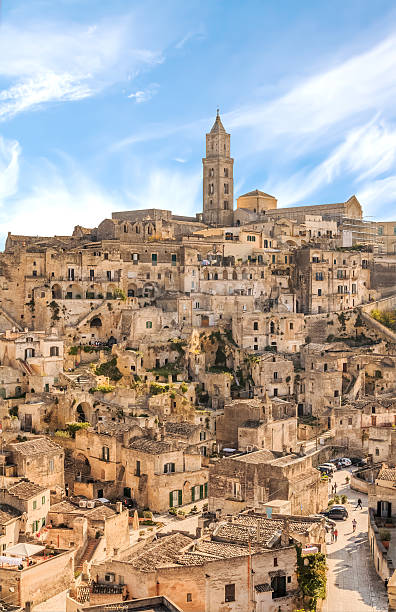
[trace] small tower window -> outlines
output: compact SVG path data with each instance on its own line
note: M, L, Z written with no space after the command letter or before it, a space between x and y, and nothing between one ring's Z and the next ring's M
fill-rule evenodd
M228 168L224 168L224 177L228 178L229 175Z
M224 210L228 210L228 202L226 199L224 202Z
M228 194L229 192L229 186L226 182L224 185L224 194Z
M209 175L210 177L214 177L214 168L211 168L209 171Z

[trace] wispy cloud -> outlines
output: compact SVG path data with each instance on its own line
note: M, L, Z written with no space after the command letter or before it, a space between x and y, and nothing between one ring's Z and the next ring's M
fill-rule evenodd
M158 93L159 89L159 85L155 83L148 87L144 90L139 90L135 92L128 95L128 98L135 99L135 102L138 104L149 101L150 99Z
M349 132L343 142L332 150L326 159L311 169L302 168L287 179L270 185L270 190L276 193L282 206L300 203L308 196L315 193L319 189L331 184L342 175L347 176L353 185L360 183L368 179L377 177L393 169L396 161L396 127L392 127L377 117L368 123Z
M7 197L8 198L16 193L17 189L19 173L19 159L21 151L18 141L10 141L6 140L0 136L0 207Z
M88 27L73 23L43 23L26 24L21 28L7 22L2 24L0 43L0 77L3 88L0 92L0 119L6 120L23 111L37 109L46 103L64 101L74 101L94 95L111 85L122 80L127 80L128 74L136 75L140 69L163 61L162 55L158 52L133 46L133 21L126 17L121 20L103 21Z
M267 136L272 142L272 138L283 134L304 136L314 134L318 137L326 129L352 117L358 118L361 113L372 112L392 106L396 92L396 82L394 75L396 68L396 36L392 36L368 51L354 56L335 67L307 79L277 99L253 106L238 109L227 114L224 119L229 127L234 129L250 127ZM267 145L264 139L262 146Z

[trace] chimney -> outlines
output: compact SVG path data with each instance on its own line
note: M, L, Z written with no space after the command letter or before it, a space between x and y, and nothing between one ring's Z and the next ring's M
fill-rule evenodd
M121 501L117 501L116 504L116 510L117 514L121 514L122 513L122 509L123 509L122 503Z

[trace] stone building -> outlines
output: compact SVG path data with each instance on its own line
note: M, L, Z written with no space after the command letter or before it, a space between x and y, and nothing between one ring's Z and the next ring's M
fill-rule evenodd
M264 449L245 454L241 454L219 460L210 466L209 475L209 509L214 512L219 511L223 514L229 513L233 514L246 508L259 507L261 503L266 503L274 499L290 500L292 513L310 514L318 512L327 506L328 498L327 483L321 481L319 472L312 467L312 456L299 456L295 454L284 455Z
M36 437L23 442L11 442L5 447L5 451L7 459L7 464L15 466L15 470L14 476L24 477L42 486L49 488L64 487L64 452L62 448L47 438L43 437Z
M298 587L296 573L296 552L294 544L313 544L325 552L323 519L315 519L306 517L274 515L270 520L261 514L249 513L236 516L216 524L205 535L195 540L178 532L148 543L143 547L111 561L93 566L92 573L102 585L113 580L117 585L120 577L127 588L129 597L145 597L164 594L187 612L224 612L246 610L254 604L259 611L278 612L279 608L291 612L296 606Z
M230 448L244 451L258 450L263 448L276 451L291 450L295 449L297 438L297 429L296 408L294 403L276 399L272 401L267 397L263 400L255 399L236 399L224 406L224 413L216 418L216 439L220 448Z
M94 492L99 497L118 495L133 499L138 506L159 512L207 497L207 469L202 466L202 456L197 448L206 444L206 440L199 440L192 448L184 442L179 444L177 432L173 438L157 439L157 435L148 438L149 431L109 422L77 432L75 446L75 459L80 467L75 487L81 494L84 490L94 496ZM200 438L202 433L206 433L204 429L192 426Z
M20 519L19 531L25 535L30 537L37 536L45 526L47 522L47 518L50 506L50 489L30 481L25 478L23 479L12 479L5 487L0 489L0 504L5 504L11 507L24 516Z
M202 218L203 222L209 225L231 226L233 222L233 160L230 156L230 135L226 133L220 118L219 112L217 112L216 120L209 134L206 135L206 156L203 160L203 211Z

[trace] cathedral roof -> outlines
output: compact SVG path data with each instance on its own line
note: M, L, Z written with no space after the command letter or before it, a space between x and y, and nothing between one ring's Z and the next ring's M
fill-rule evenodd
M242 195L240 197L256 196L260 196L269 197L275 199L274 196L270 195L257 189Z
M211 130L211 133L221 133L219 132L225 133L225 129L221 121L219 113L219 110L217 110L217 113L215 121Z

